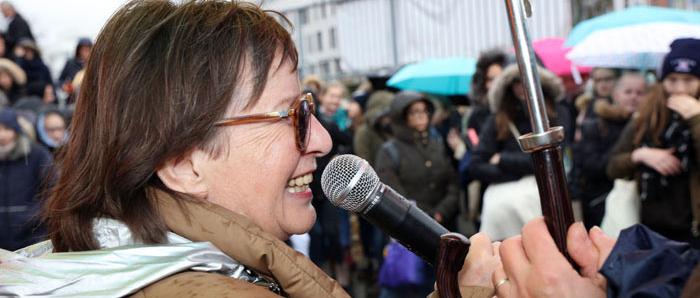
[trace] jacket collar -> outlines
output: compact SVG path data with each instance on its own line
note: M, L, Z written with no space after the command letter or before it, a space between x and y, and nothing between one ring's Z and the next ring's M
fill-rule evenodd
M232 258L264 275L273 276L284 290L291 297L348 297L348 295L337 282L329 277L306 257L272 235L264 231L246 217L217 205L206 201L196 202L191 201L177 200L164 192L156 190L157 203L161 216L170 230L193 241L208 241Z

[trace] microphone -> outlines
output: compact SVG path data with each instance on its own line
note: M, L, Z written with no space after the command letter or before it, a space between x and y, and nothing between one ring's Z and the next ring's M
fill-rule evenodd
M358 214L369 222L383 230L428 263L435 265L440 243L440 236L450 232L414 204L410 202L394 190L381 182L372 167L362 158L347 154L334 157L325 168L321 178L321 184L323 191L333 205Z

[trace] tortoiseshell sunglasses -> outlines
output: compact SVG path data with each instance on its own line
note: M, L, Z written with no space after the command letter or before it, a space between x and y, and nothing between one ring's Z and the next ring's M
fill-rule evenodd
M301 152L305 152L309 141L311 116L315 113L315 107L313 98L311 93L304 94L286 110L273 112L238 116L222 119L215 123L215 126L227 126L259 122L270 121L276 121L285 118L290 118L294 126L296 142L297 147Z

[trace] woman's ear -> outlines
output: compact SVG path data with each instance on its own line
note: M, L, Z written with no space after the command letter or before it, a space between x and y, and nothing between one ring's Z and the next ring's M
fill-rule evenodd
M199 163L202 151L195 149L181 157L169 160L160 168L156 172L161 181L170 189L179 192L191 195L195 197L203 199L207 197L208 192L208 188L204 178L201 174Z

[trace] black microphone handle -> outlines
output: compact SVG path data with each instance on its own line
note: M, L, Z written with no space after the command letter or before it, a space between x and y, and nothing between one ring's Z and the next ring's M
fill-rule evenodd
M435 265L440 242L440 236L450 232L415 205L410 202L394 190L388 186L381 184L378 190L373 194L373 198L377 203L369 207L358 214L375 226L380 228L407 248L431 265Z

